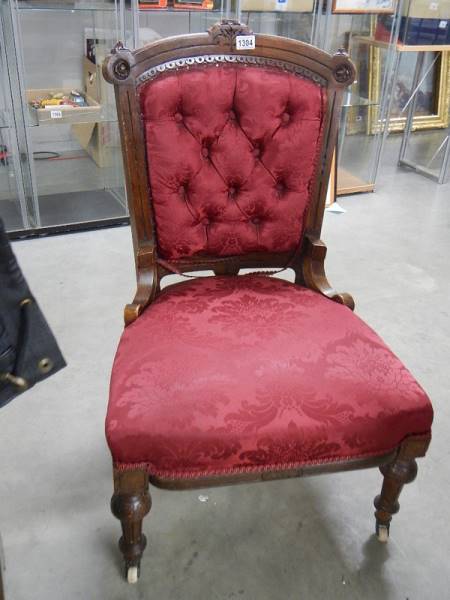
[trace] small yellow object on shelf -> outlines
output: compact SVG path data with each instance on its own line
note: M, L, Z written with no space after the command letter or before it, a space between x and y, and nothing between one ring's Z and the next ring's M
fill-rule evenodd
M40 101L40 105L43 107L50 105L54 106L55 105L60 105L61 103L62 98L60 99L56 98L52 98L50 99L44 99Z

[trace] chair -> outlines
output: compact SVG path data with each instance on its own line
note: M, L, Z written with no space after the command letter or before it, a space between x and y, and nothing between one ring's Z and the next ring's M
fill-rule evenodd
M392 515L398 511L401 488L416 477L416 458L424 456L431 438L432 407L424 391L380 338L354 314L351 295L336 292L325 278L324 263L326 248L320 238L328 180L344 90L355 80L354 66L342 50L332 56L307 44L274 36L256 35L256 49L236 50L237 37L251 35L247 27L235 21L222 21L205 33L161 40L132 52L118 44L104 63L104 77L115 86L131 220L137 276L137 294L125 310L125 325L112 370L106 433L113 460L114 492L110 506L123 527L119 546L124 558L128 581L136 582L146 541L141 524L151 505L149 484L172 490L207 487L380 466L384 478L381 493L375 500L376 533L381 541L387 541ZM187 276L185 281L160 288L161 279L172 273L184 274L212 270L214 275ZM269 275L288 266L295 272L295 284ZM266 270L239 276L240 268Z

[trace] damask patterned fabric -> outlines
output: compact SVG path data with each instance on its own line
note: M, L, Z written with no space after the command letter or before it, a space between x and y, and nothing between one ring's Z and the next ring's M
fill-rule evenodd
M320 151L323 120L326 108L326 89L304 78L272 68L230 65L199 67L164 75L142 86L140 93L159 255L166 259L203 255L227 256L260 251L289 251L297 246L301 238L305 216Z
M123 332L114 363L106 428L108 442L117 468L145 466L152 475L168 478L183 478L257 470L293 468L308 464L380 455L391 450L408 435L430 432L433 414L429 399L410 373L374 332L347 308L314 292L279 279L253 275L200 278L166 288L153 304Z

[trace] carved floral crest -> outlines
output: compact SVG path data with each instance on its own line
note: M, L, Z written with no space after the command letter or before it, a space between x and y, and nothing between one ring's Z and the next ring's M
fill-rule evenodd
M208 28L208 30L213 42L221 46L229 46L231 50L235 44L236 37L243 35L251 35L253 32L245 25L236 20L229 19L225 19Z

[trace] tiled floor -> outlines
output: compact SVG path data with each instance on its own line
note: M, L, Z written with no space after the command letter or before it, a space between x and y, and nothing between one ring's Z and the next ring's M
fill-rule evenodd
M381 475L375 470L272 483L207 490L209 502L199 502L199 492L153 492L153 508L144 525L150 543L144 557L140 582L132 588L121 579L117 542L119 526L107 508L111 490L110 458L102 435L109 373L116 343L122 328L122 308L135 291L129 227L14 243L16 254L59 340L70 366L0 411L0 524L6 555L7 600L122 600L129 599L186 600L241 599L262 600L444 600L450 597L450 545L448 497L450 493L449 333L450 185L439 186L419 176L399 171L387 161L376 194L341 199L345 215L327 214L323 237L329 244L328 277L339 290L352 292L357 302L357 313L380 333L428 391L436 407L434 438L428 457L420 462L417 481L403 490L401 511L394 519L389 545L382 546L374 539L372 498L380 491Z

